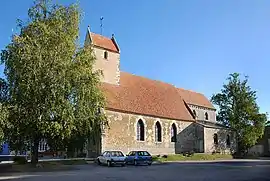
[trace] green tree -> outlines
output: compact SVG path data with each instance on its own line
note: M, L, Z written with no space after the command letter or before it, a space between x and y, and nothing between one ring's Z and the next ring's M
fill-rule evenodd
M266 125L266 126L270 126L270 121L268 115L268 113L266 113L267 118Z
M267 118L266 114L259 113L259 107L256 102L256 92L252 90L248 83L248 79L246 76L243 81L240 78L240 74L236 73L232 73L228 79L228 83L223 85L220 93L213 95L211 99L213 103L220 107L217 116L217 120L227 126L235 130L237 135L238 149L239 152L246 152L248 148L256 144L257 140L263 135L265 125Z
M106 118L101 114L96 114L99 109L104 106L104 98L102 93L99 88L99 80L100 72L93 71L93 65L95 61L91 47L87 46L80 48L78 44L79 32L79 25L81 14L78 6L74 4L67 6L52 4L47 0L37 0L27 13L29 17L28 22L18 21L19 33L13 36L12 42L1 52L1 59L5 66L5 73L7 80L10 107L8 120L12 124L8 138L11 143L14 139L20 146L30 143L32 155L31 159L32 163L38 163L38 147L40 139L45 138L49 140L57 139L60 146L66 140L72 138L72 135L80 133L86 139L95 127L91 127L93 120L98 125L106 124Z
M8 121L8 109L7 105L8 97L7 84L5 80L1 78L0 79L0 151L2 148L1 143L6 140L4 140L5 136L5 129L9 126Z
M0 146L1 144L4 140L4 130L7 125L7 121L8 113L7 109L1 102L0 105Z

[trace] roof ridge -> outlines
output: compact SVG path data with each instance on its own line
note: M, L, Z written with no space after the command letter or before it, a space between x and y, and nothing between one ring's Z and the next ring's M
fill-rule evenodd
M193 90L181 88L182 87L178 87L173 84L159 80L153 79L146 77L145 77L141 75L134 74L129 72L123 71L119 71L122 73L124 73L139 77L150 80L150 81L154 81L169 85L175 87L177 89L182 89L182 90L191 92L203 95L204 96L205 96L204 94Z
M191 92L203 95L204 97L205 95L199 92L193 90L187 89L176 87L177 89L181 89L182 90Z
M111 40L113 39L107 36L102 35L98 33L92 32L93 31L89 32L94 35L100 36L104 38L106 38L110 40Z
M159 80L153 79L146 77L145 77L141 75L137 75L129 72L121 71L119 72L121 73L130 74L130 75L138 77L152 81L159 82L160 83L169 85L175 87L173 84L169 83ZM121 83L121 77L120 79L120 85Z

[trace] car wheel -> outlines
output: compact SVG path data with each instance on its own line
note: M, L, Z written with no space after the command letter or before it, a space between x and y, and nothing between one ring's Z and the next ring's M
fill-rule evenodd
M127 165L125 164L121 164L122 167L125 167Z
M99 165L101 165L101 163L99 159L97 159L98 166Z
M138 165L138 161L136 160L134 160L134 165L137 166Z
M111 161L107 161L107 166L110 167L111 167L112 163L111 165Z
M149 166L152 165L152 162L149 162L148 164Z

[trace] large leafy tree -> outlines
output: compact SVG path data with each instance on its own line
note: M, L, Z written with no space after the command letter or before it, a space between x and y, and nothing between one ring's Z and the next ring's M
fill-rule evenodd
M8 117L7 103L8 99L8 93L7 86L8 88L6 81L4 79L0 78L0 149L2 149L2 142L5 141L4 138L5 129L9 126L7 119Z
M100 108L104 106L104 98L99 88L99 78L100 72L93 71L94 58L91 47L84 47L80 48L78 44L79 32L79 25L81 14L77 5L73 4L69 6L51 4L49 0L37 0L28 12L29 17L28 22L18 21L19 32L13 36L12 41L1 54L1 59L5 66L5 74L7 78L7 83L9 95L9 115L8 119L11 124L8 137L10 142L16 141L20 146L30 144L32 153L32 163L38 162L38 147L40 139L45 138L49 140L56 140L61 145L65 145L62 143L77 134L82 136L85 140L97 127L91 125L101 125L106 123L104 116L97 113Z
M1 149L1 144L4 140L5 142L4 137L4 133L5 127L9 126L7 125L7 121L8 113L6 106L4 106L1 102L0 104L0 147Z
M243 81L240 78L240 74L234 73L229 76L227 84L224 84L222 89L220 93L213 95L211 99L213 103L219 106L219 112L218 110L217 120L227 126L235 130L236 131L238 146L238 151L243 152L255 144L258 139L263 135L264 129L265 124L267 119L265 114L259 113L259 107L256 102L256 92L252 90L248 83L248 79L246 76Z

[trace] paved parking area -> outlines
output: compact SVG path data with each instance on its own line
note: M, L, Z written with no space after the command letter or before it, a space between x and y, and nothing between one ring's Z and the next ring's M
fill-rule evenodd
M107 167L105 166L90 165L78 166L79 170L66 172L42 173L19 175L15 175L12 177L0 177L0 180L16 180L35 181L33 180L46 181L48 180L53 181L139 181L137 180L146 181L270 181L270 161L256 161L249 162L241 161L233 162L213 162L205 163L197 162L189 163L170 163L158 165L146 166Z

